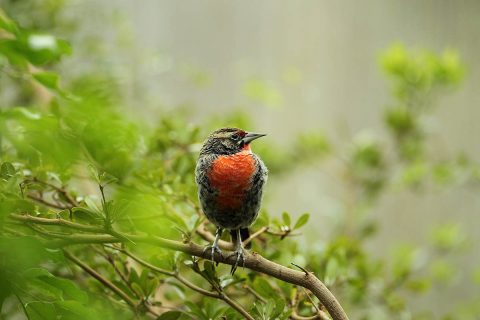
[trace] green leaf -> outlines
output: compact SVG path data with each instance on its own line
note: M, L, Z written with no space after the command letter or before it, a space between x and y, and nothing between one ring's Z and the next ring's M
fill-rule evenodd
M160 315L157 319L158 320L175 320L179 319L182 314L180 311L168 311Z
M205 313L199 305L195 303L188 301L186 301L185 304L190 310L190 312L189 313L195 317L192 318L197 319L206 320L210 320L205 314Z
M282 296L277 296L274 298L275 304L274 308L272 311L271 317L274 319L278 317L284 311L286 303Z
M253 287L258 293L259 294L264 297L269 297L277 295L277 293L275 290L267 280L262 277L256 277L253 283Z
M73 316L78 319L91 319L95 317L94 313L92 311L91 306L82 303L78 301L72 300L67 300L65 301L55 301L55 305L59 307L60 311L64 312L60 312L67 317L69 316Z
M414 247L404 244L405 245L400 245L394 249L392 261L393 263L393 274L397 279L401 279L407 276L411 273L413 266L415 251Z
M103 172L103 173L99 175L99 184L103 186L104 187L112 183L114 183L118 181L118 178L117 178L111 174L107 173L108 172Z
M38 284L42 289L46 289L54 295L59 299L71 300L75 300L82 303L88 303L88 297L86 293L82 290L76 286L76 284L69 280L54 276L48 270L40 268L32 268L27 270L23 274L23 276L28 279L31 284Z
M287 212L283 212L282 214L282 218L283 222L285 225L290 227L291 223L291 219L289 214Z
M459 224L451 223L445 223L435 228L432 232L430 237L433 244L436 248L443 250L451 250L457 248L462 245L465 241L465 236Z
M4 11L0 8L0 28L13 34L17 34L19 31L18 27L15 22L8 17Z
M155 291L159 284L159 280L158 278L154 278L148 281L147 280L146 291L146 296L148 296L152 295Z
M33 78L36 80L44 86L50 89L57 90L59 89L59 80L60 78L58 74L52 72L48 72L42 71L44 72L39 72L32 74Z
M268 83L262 80L258 79L251 79L244 84L243 90L245 95L253 101L262 103L268 106L273 107L280 107L283 103L283 97L280 91L276 88Z
M426 278L424 279L418 279L412 280L406 283L406 287L413 292L418 293L424 293L428 291L432 285L430 280Z
M52 319L56 319L57 314L56 313L54 305L51 303L33 301L35 302L28 303L25 305L25 309L27 313L28 317L29 320L39 320Z
M308 222L309 218L309 213L305 213L300 216L295 224L294 228L292 229L297 229L303 226Z
M135 293L142 295L144 295L143 289L142 288L138 283L134 282L132 284L131 282L132 289L133 289Z
M326 265L325 272L324 280L326 285L332 285L335 281L337 278L339 274L340 266L339 262L335 257L331 257L328 261Z
M103 220L102 214L96 211L91 210L87 208L81 207L74 207L70 210L72 210L73 217L76 219L93 222L98 222Z
M0 168L0 176L3 180L7 181L8 180L16 174L16 171L13 165L9 162L3 162Z
M86 197L85 197L84 201L87 206L90 210L91 211L96 213L101 216L103 214L101 209L99 208L95 202L92 197L88 196Z

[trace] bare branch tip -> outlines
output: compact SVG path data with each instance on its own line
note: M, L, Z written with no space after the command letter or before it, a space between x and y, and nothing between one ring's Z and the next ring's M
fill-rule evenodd
M306 277L307 276L311 273L303 267L300 266L292 262L291 265L292 265L298 268L305 273Z

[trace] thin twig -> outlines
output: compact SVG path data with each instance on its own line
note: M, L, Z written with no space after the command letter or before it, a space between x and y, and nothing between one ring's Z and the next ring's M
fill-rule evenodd
M36 196L32 194L27 194L27 197L33 200L46 206L61 210L65 210L69 208L70 207L63 206L46 200L41 197Z
M305 268L298 265L292 262L291 265L292 265L300 269L301 270L307 275L309 274L309 271L305 269Z

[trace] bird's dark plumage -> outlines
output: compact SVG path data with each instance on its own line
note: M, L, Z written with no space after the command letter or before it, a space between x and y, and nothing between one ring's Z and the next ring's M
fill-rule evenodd
M236 252L243 258L240 238L244 241L249 235L248 229L257 217L260 207L264 185L267 179L268 171L260 158L250 150L250 142L265 135L249 133L237 128L224 128L212 132L203 144L197 164L195 174L195 179L198 186L198 196L203 211L208 219L218 227L217 238L212 247L212 257L215 251L219 251L217 244L219 235L224 228L231 231L233 241L240 244L240 248Z

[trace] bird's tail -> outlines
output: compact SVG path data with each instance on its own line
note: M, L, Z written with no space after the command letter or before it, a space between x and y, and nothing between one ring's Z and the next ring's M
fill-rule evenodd
M241 228L240 231L241 241L244 241L250 237L250 233L248 228ZM236 231L235 230L231 230L230 232L233 244L234 243L236 243L237 239ZM250 241L245 247L246 249L250 249L252 245Z

